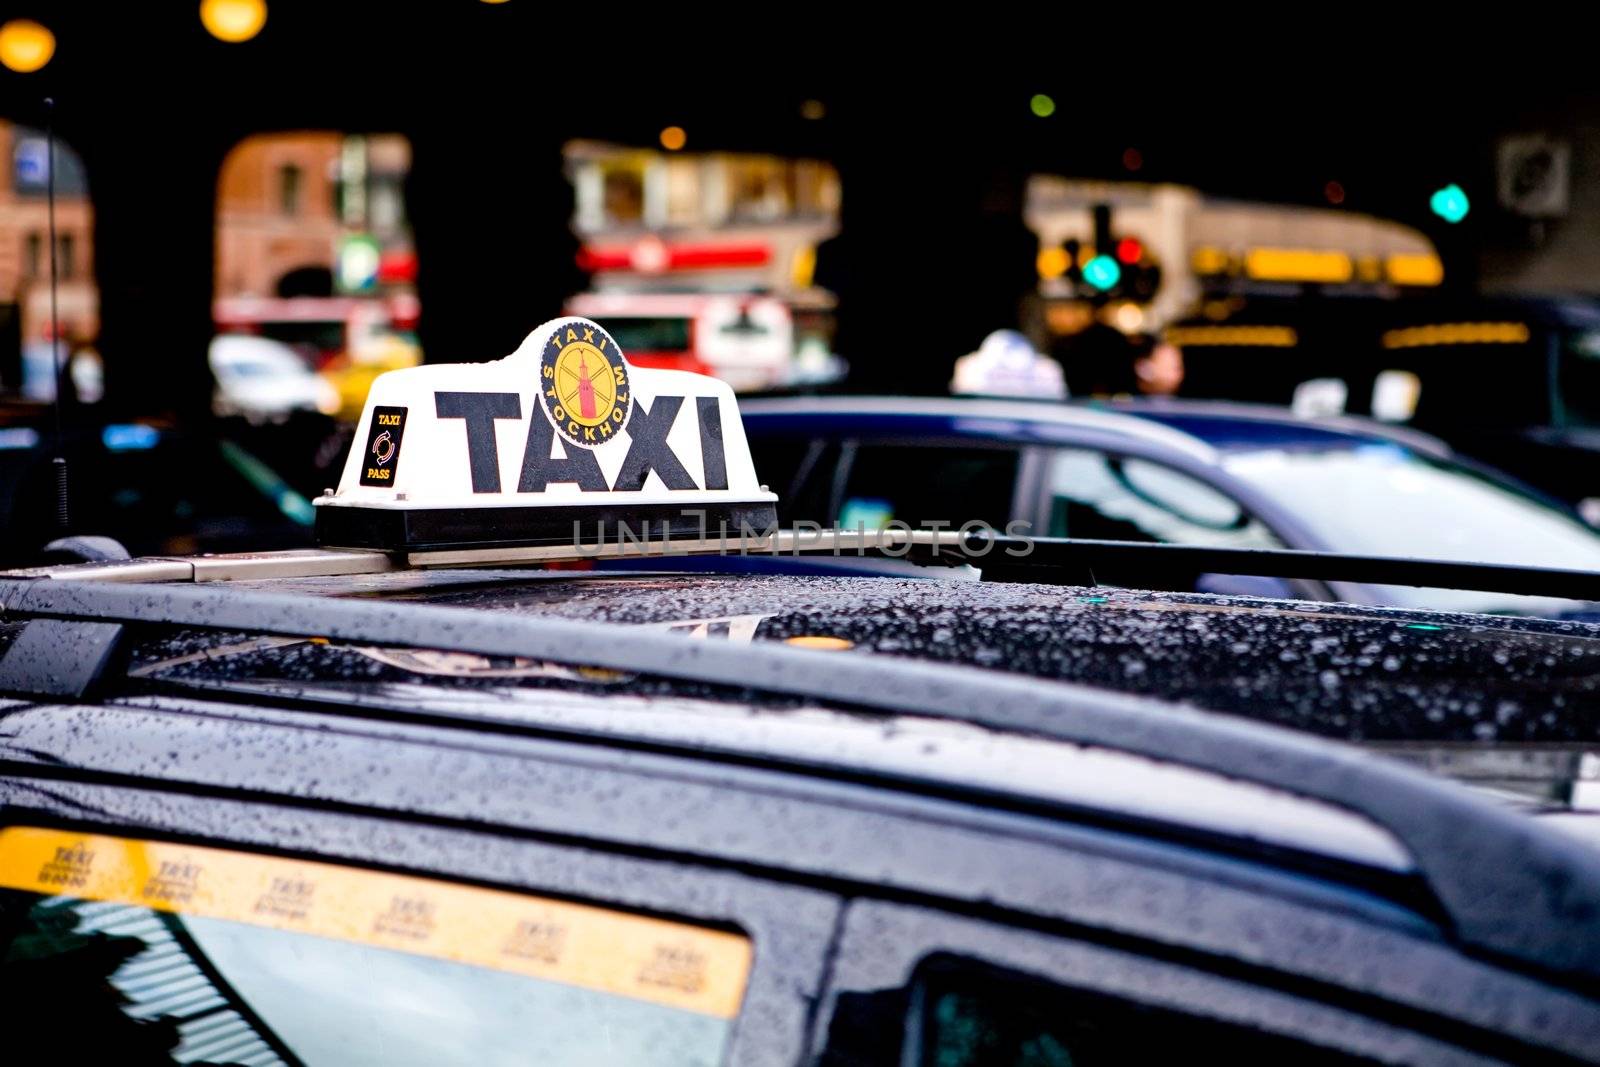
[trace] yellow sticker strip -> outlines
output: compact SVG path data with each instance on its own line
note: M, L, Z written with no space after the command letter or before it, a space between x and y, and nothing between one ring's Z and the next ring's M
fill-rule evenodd
M369 945L587 988L726 1019L736 1016L751 966L751 943L743 936L582 905L428 879L210 848L27 827L0 829L0 886L45 894L139 905L162 911L226 920Z

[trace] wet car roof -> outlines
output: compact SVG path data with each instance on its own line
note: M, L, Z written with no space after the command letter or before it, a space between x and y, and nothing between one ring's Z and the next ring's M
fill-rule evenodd
M672 628L702 639L776 641L814 637L840 638L855 650L980 667L1152 696L1326 736L1379 742L1590 742L1600 739L1600 724L1588 713L1600 692L1600 626L1581 623L1361 608L1342 605L1019 584L947 583L881 578L653 574L571 575L559 572L451 571L236 583L281 592L418 601L500 612L598 621L624 627ZM587 684L617 679L527 668L443 671L334 646L192 633L148 639L134 654L134 671L162 678L289 678L312 681L440 679L459 684Z

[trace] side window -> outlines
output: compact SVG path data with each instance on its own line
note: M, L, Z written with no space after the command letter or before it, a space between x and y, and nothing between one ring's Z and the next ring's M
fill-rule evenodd
M798 521L825 522L829 494L837 461L837 449L828 447L822 440L800 437L774 437L750 436L749 441L757 479L778 496L778 522L783 526Z
M1566 425L1588 427L1600 426L1600 330L1568 333L1562 337L1558 365L1558 388Z
M1153 953L1065 938L1030 927L1003 926L906 905L861 901L850 904L834 958L825 1026L818 1035L820 1067L1093 1067L1129 1063L1257 1063L1438 1062L1459 1054L1448 1034L1422 1034L1393 1022L1297 992L1272 979L1258 985L1237 975L1215 973ZM1346 957L1336 966L1364 989L1359 958ZM1268 951L1296 953L1292 937ZM1128 903L1129 915L1143 905Z
M1279 547L1280 542L1237 502L1197 479L1159 463L1086 449L1059 449L1051 458L1047 477L1050 536L1244 547Z
M1014 448L905 443L888 444L870 441L858 442L841 498L838 523L843 528L883 529L890 521L903 522L916 529L938 521L958 529L963 523L981 521L1001 531L1011 519L1020 453Z
M1257 1031L1132 1002L953 957L933 957L919 968L912 988L906 1028L906 1053L900 1062L925 1067L950 1067L969 1064L1002 1064L1012 1067L1072 1067L1183 1060L1195 1049L1206 1049L1206 1059L1216 1062L1288 1062L1314 1064L1350 1062L1348 1058Z

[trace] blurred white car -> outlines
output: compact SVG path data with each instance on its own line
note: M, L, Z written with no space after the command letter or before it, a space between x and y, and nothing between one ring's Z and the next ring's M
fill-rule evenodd
M241 416L255 423L282 421L297 411L315 411L331 415L340 409L338 390L311 370L292 348L280 342L258 336L225 334L213 338L209 353L209 364L216 383L213 406L218 416Z

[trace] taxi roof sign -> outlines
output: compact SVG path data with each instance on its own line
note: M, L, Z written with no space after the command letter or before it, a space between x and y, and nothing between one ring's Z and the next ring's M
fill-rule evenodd
M565 316L540 325L511 355L489 363L421 366L382 374L372 385L337 491L317 499L316 537L319 545L401 551L603 541L621 523L646 536L704 535L706 530L766 530L776 525L775 495L759 486L732 389L723 381L689 372L631 366L611 335L592 320Z

